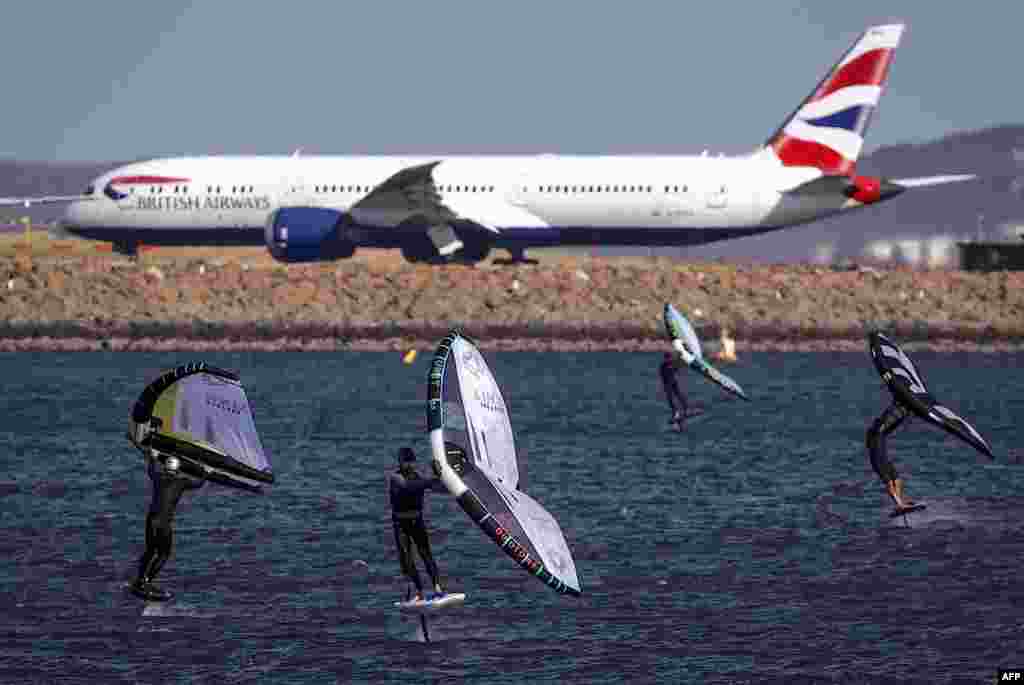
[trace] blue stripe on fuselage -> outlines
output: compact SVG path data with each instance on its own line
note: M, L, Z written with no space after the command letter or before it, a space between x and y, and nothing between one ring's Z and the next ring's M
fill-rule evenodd
M120 227L90 226L86 227L63 224L61 228L69 233L86 239L118 243L133 243L158 246L200 246L204 245L219 246L264 246L264 230L260 228L175 228L141 229Z
M699 228L689 229L657 227L543 227L503 228L493 242L495 248L520 248L560 246L694 246L722 240L757 235L778 228L774 226L750 228ZM161 246L265 246L264 228L178 228L140 229L117 227L63 225L63 230L83 238L116 243ZM419 232L405 227L401 233L381 228L367 228L360 231L359 247L399 248L406 239Z

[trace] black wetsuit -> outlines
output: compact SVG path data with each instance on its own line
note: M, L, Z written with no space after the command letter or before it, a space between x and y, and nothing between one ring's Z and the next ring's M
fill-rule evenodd
M389 475L389 491L392 508L393 527L402 571L414 584L418 592L422 594L422 583L412 555L412 546L414 542L434 585L440 585L439 571L432 555L428 534L423 517L423 501L426 490L433 488L438 489L444 486L439 479L427 479L420 477L414 470L403 472L401 469Z
M899 403L893 403L869 427L866 437L866 443L872 467L884 483L895 481L898 477L896 469L888 459L886 441L887 436L902 424L909 417L910 412Z
M153 485L153 494L146 520L145 550L140 561L137 586L151 584L171 553L173 542L173 531L172 526L175 509L184 491L201 488L205 481L171 471L151 457L147 471Z
M665 392L671 408L673 412L673 420L680 420L685 418L688 408L687 401L679 386L676 367L674 361L670 360L663 360L659 369Z

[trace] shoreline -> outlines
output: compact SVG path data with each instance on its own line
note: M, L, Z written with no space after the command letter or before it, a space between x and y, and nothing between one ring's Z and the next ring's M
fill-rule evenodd
M143 352L365 352L406 352L414 349L421 352L433 350L442 338L431 339L398 337L378 338L310 338L288 337L241 340L237 339L120 337L99 338L38 336L34 337L0 338L0 352L57 352L112 351ZM538 337L522 338L477 338L480 349L492 352L640 352L662 353L669 348L666 339L579 339L571 340ZM762 352L867 353L866 339L781 339L737 340L737 355L741 360L745 353ZM1024 352L1024 341L997 340L977 341L944 338L931 340L911 340L900 343L908 351L926 351L942 353L964 353L1012 354ZM707 356L713 359L713 350L708 350Z
M264 350L432 350L450 329L458 328L491 350L610 351L664 351L663 307L669 300L688 316L712 358L723 329L735 340L738 355L754 351L865 351L867 333L879 329L911 350L1024 352L1024 272L980 272L917 270L865 266L766 265L628 257L552 256L534 264L433 267L406 263L394 253L370 251L351 260L286 266L251 251L220 248L212 255L147 253L134 260L111 256L17 256L0 260L0 318L0 351L146 350L153 351Z

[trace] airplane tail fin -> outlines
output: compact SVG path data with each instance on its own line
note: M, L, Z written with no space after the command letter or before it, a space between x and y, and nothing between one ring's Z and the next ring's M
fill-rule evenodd
M902 23L869 27L829 71L823 80L767 141L760 154L770 155L786 166L814 167L826 175L851 175L862 148L865 134L879 100L895 51L904 29Z

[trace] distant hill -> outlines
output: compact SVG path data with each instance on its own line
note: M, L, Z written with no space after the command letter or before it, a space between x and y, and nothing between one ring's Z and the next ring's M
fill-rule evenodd
M981 180L910 191L888 202L834 218L757 237L693 248L594 248L594 254L644 254L677 255L705 259L719 258L761 261L806 261L819 252L831 253L834 259L860 256L867 244L876 240L923 239L940 236L998 238L999 225L1011 222L1024 223L1024 123L957 133L927 143L883 146L861 160L857 171L896 179L950 173L976 173ZM92 178L121 163L71 163L0 160L0 197L49 194L73 194L81 191ZM38 223L60 218L61 207L39 207L27 212ZM27 213L15 207L0 212L0 219L9 221Z
M15 197L49 195L70 195L81 193L92 179L119 164L115 162L103 163L81 162L56 162L24 161L0 159L0 197ZM22 208L0 208L0 220L5 223L22 216L30 216L35 223L44 223L58 219L63 213L63 205L30 208L27 212Z
M901 196L879 205L803 226L752 238L689 249L682 253L688 256L706 258L737 258L779 261L790 261L810 258L818 245L833 245L836 257L858 257L868 242L886 239L923 239L947 235L962 238L998 238L999 225L1014 221L1024 223L1024 125L1007 125L978 131L954 133L932 142L882 146L860 161L857 173L897 179L953 173L973 173L979 175L979 180L908 191Z

